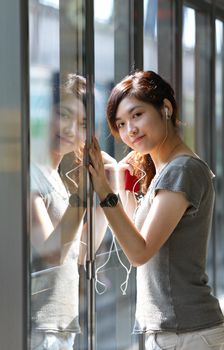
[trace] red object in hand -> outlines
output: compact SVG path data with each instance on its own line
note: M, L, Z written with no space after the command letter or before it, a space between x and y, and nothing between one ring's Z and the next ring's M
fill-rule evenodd
M136 176L130 174L129 170L125 170L125 190L133 191L134 189L134 192L138 192L140 189L140 185L138 181L137 183L138 179Z

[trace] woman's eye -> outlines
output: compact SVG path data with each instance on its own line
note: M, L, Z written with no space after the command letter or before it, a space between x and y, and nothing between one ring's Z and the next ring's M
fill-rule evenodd
M124 125L123 121L122 123L118 123L117 126L118 129L122 128Z
M71 117L66 113L60 112L60 118L63 119L68 119Z
M133 119L134 118L140 117L142 113L140 112L136 113L133 115Z
M86 122L82 122L81 124L80 122L80 126L84 129L86 129L87 125Z

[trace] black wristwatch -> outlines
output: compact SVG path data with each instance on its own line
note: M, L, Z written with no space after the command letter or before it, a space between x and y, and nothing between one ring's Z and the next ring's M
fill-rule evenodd
M118 195L117 195L113 193L109 193L104 200L101 201L100 204L101 207L115 207L117 204L119 200L119 199Z
M77 193L72 193L69 198L69 203L71 207L85 207L83 208L87 207L87 202L81 199L80 198Z

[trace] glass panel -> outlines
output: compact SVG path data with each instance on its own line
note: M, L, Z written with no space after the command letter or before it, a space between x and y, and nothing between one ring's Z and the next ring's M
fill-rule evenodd
M192 8L184 7L183 12L183 36L182 40L183 60L182 68L183 84L183 97L182 114L181 119L183 127L183 137L186 143L193 149L195 148L195 12Z
M75 349L79 349L85 341L84 336L77 336L80 332L80 324L84 335L86 326L83 322L85 311L79 319L79 310L84 310L83 306L85 299L82 292L79 299L79 289L84 293L82 277L79 284L79 272L80 266L84 261L83 255L86 247L85 226L85 175L82 163L83 159L83 147L86 135L85 94L85 79L77 74L82 75L84 70L83 53L83 45L84 41L83 30L85 26L81 1L60 2L56 0L29 0L30 28L30 144L31 164L30 169L31 179L31 237L30 241L31 255L31 303L30 307L31 315L31 349L43 348L43 343L51 343L53 348L64 348L64 344L73 343L75 337ZM72 201L68 203L72 193Z
M195 13L196 19L196 36L195 59L195 114L196 118L195 123L195 150L198 155L210 165L211 169L215 172L214 166L211 161L212 157L212 146L211 142L212 136L212 129L209 127L211 119L211 100L208 96L212 97L211 65L210 66L211 58L210 24L209 17L206 13L198 11ZM214 247L215 237L213 227L211 233L211 239L209 240L207 264L207 272L209 276L209 284L213 287L213 291L215 294L215 271L214 260L215 254Z
M195 141L195 149L197 153L201 158L210 163L211 155L211 131L209 127L208 129L208 124L211 117L210 111L211 109L211 102L208 96L211 96L211 64L210 66L211 58L211 51L210 28L209 16L202 12L196 12L196 24L197 30L196 30L195 67L195 114L196 118L195 133L196 134Z
M144 69L147 70L152 70L157 72L158 70L158 49L157 26L157 22L158 4L158 0L144 0Z
M223 30L224 30L223 22L216 20L216 87L215 91L216 91L215 101L216 105L215 143L216 165L216 208L215 217L216 239L216 262L217 270L216 274L217 288L217 294L223 301L224 306L224 283L223 274L224 258L223 254L224 242L224 218L223 214L224 200L224 192L223 181L224 171L223 167L224 163L223 152L223 119L224 107L223 103L224 101L223 97L224 89L223 90L224 84L223 80L224 78L224 67L223 63L224 51Z
M95 271L96 279L95 287L96 297L96 349L101 350L128 349L133 350L137 349L137 338L131 334L134 320L135 298L135 274L131 269L130 265L118 244L111 230L107 229L106 233L102 242L96 253L96 267ZM94 0L95 14L95 121L95 125L96 135L100 142L102 150L118 160L124 157L125 153L124 149L118 142L114 142L107 125L105 113L106 113L106 102L112 87L117 79L122 79L129 69L128 51L129 39L129 1L114 1ZM96 225L95 235L99 238L100 232L105 225L105 221L101 213L101 208L97 208L95 217Z

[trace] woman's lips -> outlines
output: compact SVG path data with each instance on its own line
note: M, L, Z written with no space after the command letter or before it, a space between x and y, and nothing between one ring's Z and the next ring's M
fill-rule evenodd
M60 140L58 141L73 145L74 142L67 138L59 135L56 135L56 137Z
M139 137L138 137L131 143L135 144L140 142L144 137L144 135Z

